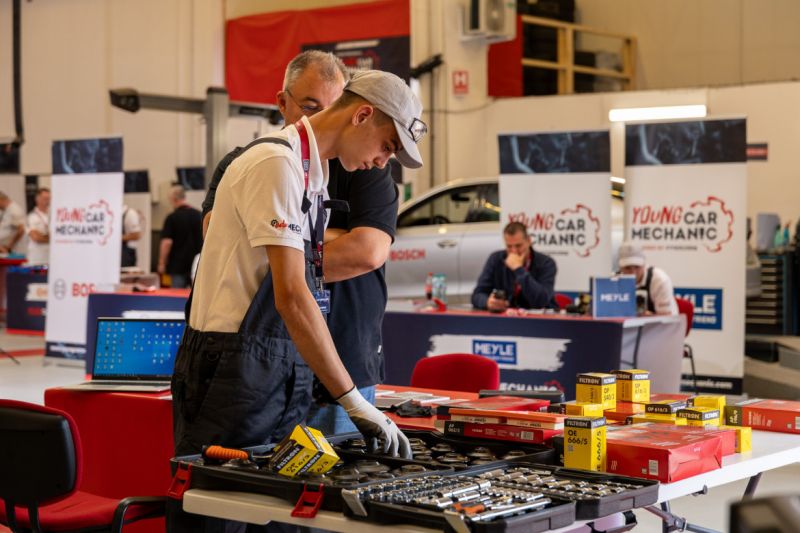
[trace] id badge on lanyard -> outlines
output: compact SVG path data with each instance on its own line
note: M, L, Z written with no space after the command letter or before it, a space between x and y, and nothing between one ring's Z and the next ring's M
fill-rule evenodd
M314 288L312 293L322 313L326 316L330 311L330 291L325 289L323 267L323 246L325 226L325 209L322 196L317 196L315 219L312 219L311 210L311 203L308 198L310 159L310 151L308 134L302 121L298 121L295 125L300 137L301 147L302 166L304 175L304 197L303 204L308 216L312 253Z

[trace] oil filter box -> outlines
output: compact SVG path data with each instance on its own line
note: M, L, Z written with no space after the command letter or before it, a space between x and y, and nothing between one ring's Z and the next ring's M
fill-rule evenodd
M687 432L687 427L677 427L669 425L641 424L642 425L620 426L608 431L607 456L607 472L623 475L653 479L668 483L720 468L722 462L721 441L719 431L709 431L702 428L693 428Z
M617 378L616 387L616 401L637 402L646 403L650 401L650 374L648 370L630 369L618 370L611 371Z
M276 448L275 453L269 463L270 469L279 474L291 477L304 473L311 473L322 474L331 469L339 460L338 456L319 430L300 424L295 427L291 434L282 440Z
M720 425L724 424L724 411L726 404L726 397L723 395L700 395L692 397L692 405L699 407L708 407L718 409L720 413Z
M567 402L563 404L565 407L565 414L569 416L596 417L602 417L604 409L602 404L598 403L589 403L576 401L574 402Z
M800 402L784 400L765 400L753 399L725 406L725 424L733 426L745 426L760 430L800 434Z
M710 407L703 407L695 406L681 409L678 410L676 414L678 418L685 418L688 426L719 426L720 413L719 409Z
M604 409L612 409L616 407L616 378L613 374L601 373L585 373L577 375L576 386L576 401L587 403L598 403L602 404Z
M685 401L677 400L662 400L658 401L647 403L645 407L645 413L651 414L668 415L676 415L679 410L687 407L687 403Z
M565 426L564 433L564 465L568 468L576 468L588 470L604 471L606 464L606 418L575 417L577 418L567 418L564 422Z

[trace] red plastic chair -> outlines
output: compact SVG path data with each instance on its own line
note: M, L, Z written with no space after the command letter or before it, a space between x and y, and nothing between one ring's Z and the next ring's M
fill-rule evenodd
M560 309L566 309L566 306L573 305L574 301L573 299L567 295L562 293L555 293L554 297L559 308Z
M499 367L496 361L485 357L473 354L447 354L428 357L420 360L416 363L411 378L411 386L416 387L467 392L478 392L484 389L495 390L499 388Z
M685 315L686 319L686 326L685 337L688 337L691 330L694 312L694 306L691 301L683 298L676 297L675 299L678 307L679 313ZM695 394L698 394L697 378L695 368L695 364L693 356L693 351L690 345L684 342L683 353L683 357L690 359Z
M123 525L137 520L164 515L165 497L146 497L118 499L108 498L80 491L83 461L81 442L75 422L68 413L39 405L10 400L0 400L0 497L3 501L0 511L0 523L8 526L12 532L32 531L36 532L53 531L103 530L121 533Z

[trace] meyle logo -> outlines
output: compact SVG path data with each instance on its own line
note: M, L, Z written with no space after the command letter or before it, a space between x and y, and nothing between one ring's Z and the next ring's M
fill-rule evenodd
M510 364L517 364L517 342L483 340L479 339L473 339L472 346L472 353L490 358L499 363Z

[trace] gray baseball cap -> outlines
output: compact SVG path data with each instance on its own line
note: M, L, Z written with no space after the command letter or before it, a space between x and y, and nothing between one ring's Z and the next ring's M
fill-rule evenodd
M415 169L424 165L416 143L422 138L427 131L427 125L421 120L422 106L420 102L405 82L397 76L388 72L373 70L355 71L345 89L362 97L387 115L392 118L403 147L395 155L399 162L405 167Z
M619 252L619 267L623 268L627 266L638 266L643 267L646 261L644 253L639 245L630 241L624 241L620 247Z

